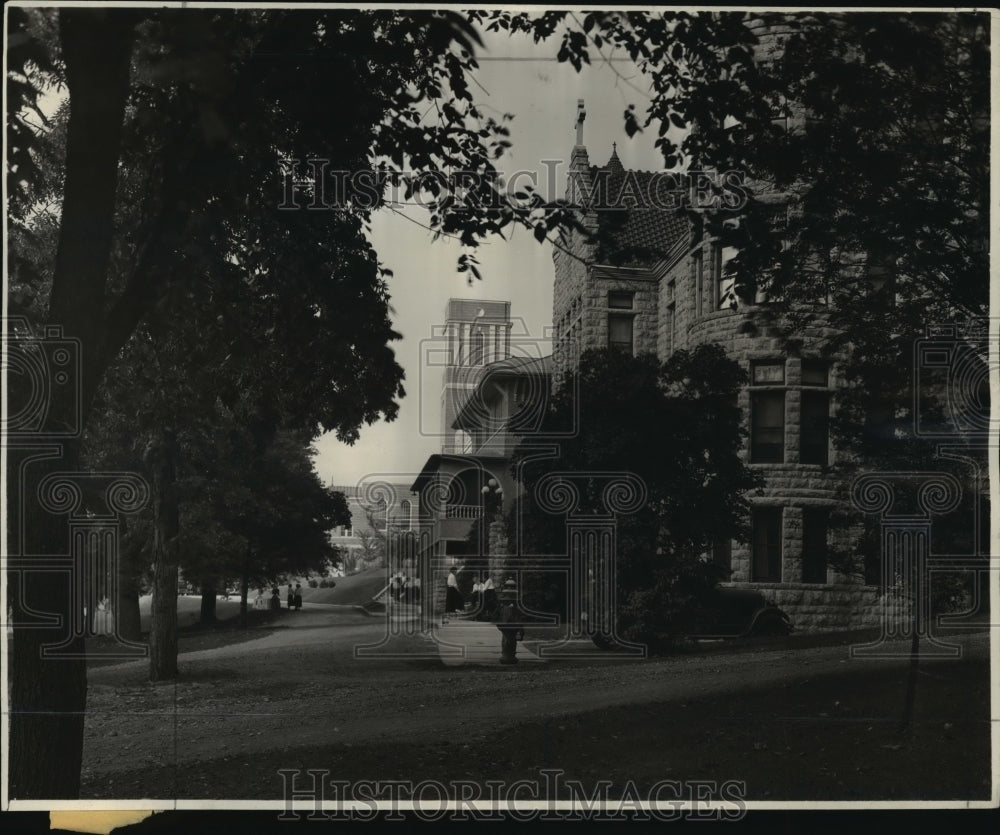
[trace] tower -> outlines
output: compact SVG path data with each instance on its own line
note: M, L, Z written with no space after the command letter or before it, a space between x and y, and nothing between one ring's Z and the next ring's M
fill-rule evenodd
M450 299L446 307L445 330L448 346L442 393L441 412L442 454L453 454L467 451L464 434L452 427L462 407L473 392L477 380L484 366L510 357L510 333L512 325L510 315L510 302L467 299Z

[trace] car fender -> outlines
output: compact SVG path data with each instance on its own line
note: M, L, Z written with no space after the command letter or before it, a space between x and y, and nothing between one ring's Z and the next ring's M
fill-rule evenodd
M778 607L771 605L759 609L754 613L744 634L751 635L774 630L786 634L790 633L793 629L790 619L786 613Z

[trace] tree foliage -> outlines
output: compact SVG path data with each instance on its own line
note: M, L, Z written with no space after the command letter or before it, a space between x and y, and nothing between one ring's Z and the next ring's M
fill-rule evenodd
M694 241L710 236L736 253L725 269L734 283L731 302L750 315L757 331L783 338L790 355L800 351L804 338L836 362L841 380L832 432L845 478L861 469L955 471L938 454L938 441L915 433L915 423L953 397L947 379L929 388L914 363L916 341L933 325L957 325L957 342L941 346L960 358L952 365L979 389L963 393L980 420L988 413L986 341L963 336L969 323L989 311L989 18L985 13L673 12L549 12L542 14L474 11L470 16L488 29L560 44L557 59L577 67L624 54L638 71L622 88L634 100L623 113L626 133L653 130L667 170L733 172L741 175L745 204L686 208ZM864 563L878 558L877 532L870 521L857 547L835 555L834 566L846 573L871 576ZM953 437L975 459L975 436ZM837 524L856 526L857 515L845 514ZM956 531L949 548L961 549L963 537ZM971 513L950 527L968 526Z
M15 308L80 340L84 371L79 387L85 420L122 351L161 352L160 369L181 368L179 346L208 367L224 408L236 410L243 390L255 393L246 414L272 427L291 417L352 441L363 423L395 415L402 377L391 353L383 271L364 234L372 212L389 206L389 186L429 199L428 227L463 241L459 270L478 276L473 247L486 236L527 225L539 241L563 226L581 226L573 207L531 194L515 202L498 193L496 161L508 145L506 117L489 118L473 98L477 25L559 40L557 58L578 67L612 50L629 56L650 83L649 104L623 112L626 132L655 128L666 165L743 170L753 178L742 212L700 216L708 232L741 249L733 263L742 300L765 288L783 317L813 316L798 304L831 293L827 314L852 353L859 404L876 391L883 370L907 357L916 324L986 311L986 112L989 54L984 16L971 14L759 15L740 13L551 12L545 13L283 9L80 8L11 10L7 81L10 208L16 248L9 254ZM38 649L45 630L17 630L12 658L12 797L73 796L77 790L85 687L81 663L41 666ZM332 162L301 181L303 195L335 192L338 170L365 174L335 212L276 210L290 167L317 156ZM70 102L64 132L39 130L27 122L46 84L65 85ZM28 607L64 613L62 590L41 574L25 581ZM77 396L56 392L44 430L64 428L74 418ZM900 327L885 329L883 309L869 301L880 285L895 298ZM171 334L185 322L219 331L201 347L187 335L170 348ZM66 755L55 769L37 752L55 749L58 736ZM785 115L801 106L805 123L785 131ZM61 469L77 467L80 450L69 442ZM773 223L775 193L788 204L784 223ZM694 530L663 548L694 548ZM784 47L769 57L759 48L777 37ZM44 543L54 554L61 546L58 530ZM287 376L302 382L294 392L280 389ZM481 174L470 184L451 175L471 171ZM46 709L65 718L41 724Z
M609 514L604 497L607 474L629 472L642 481L645 499L633 514L616 514L620 635L661 648L680 630L679 619L694 600L709 593L724 573L704 556L722 539L746 540L749 509L748 492L760 485L759 477L745 466L739 456L744 434L735 397L746 375L717 345L702 345L691 351L679 351L663 364L652 353L633 357L616 349L592 350L583 353L578 374L570 375L556 393L542 433L564 431L578 421L578 431L569 438L552 437L559 447L558 457L537 461L536 438L516 450L512 471L522 478L525 492L508 521L512 542L521 523L521 540L532 554L566 554L568 549L566 517L547 512L538 500L538 482L551 473L566 473L581 496L574 514Z
M634 83L627 88L642 96L643 107L630 104L623 117L626 133L655 129L666 170L742 171L750 200L735 211L697 213L709 231L741 250L732 264L738 295L752 300L757 289L768 289L773 300L809 301L833 291L839 303L868 293L873 276L892 275L897 295L911 304L932 304L933 315L983 315L987 306L989 51L988 16L982 13L588 12L521 13L473 11L470 17L489 30L529 34L539 43L562 36L557 58L577 67L623 53L633 61L650 94ZM790 207L775 224L775 202Z

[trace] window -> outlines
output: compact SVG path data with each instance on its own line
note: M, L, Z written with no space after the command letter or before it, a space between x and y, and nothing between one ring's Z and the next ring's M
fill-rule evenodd
M829 392L825 390L828 385L828 366L825 362L803 359L802 364L802 387L800 453L800 463L826 466L829 462L829 417L830 397Z
M485 335L481 329L477 329L472 335L471 358L471 365L477 366L483 364L485 351Z
M714 563L725 571L727 577L731 574L732 556L732 541L728 539L714 543L712 554L712 559Z
M632 315L611 314L608 318L609 346L631 353L633 352L633 319Z
M693 254L694 283L695 287L695 315L701 318L703 311L703 285L704 275L703 254L700 249Z
M802 583L825 583L827 572L827 555L828 511L823 508L806 508L803 512L802 578Z
M785 395L784 391L762 391L751 393L751 463L784 463L784 425Z
M672 354L677 348L676 335L676 281L672 280L667 283L665 291L665 300L666 304L665 317L666 354Z
M401 519L403 526L407 529L409 529L411 524L411 504L409 500L403 500L400 505L401 513Z
M784 429L785 393L783 389L777 390L769 388L751 392L751 428L750 463L784 463ZM784 362L753 362L751 373L751 386L763 386L784 385Z
M634 296L633 292L615 291L608 292L608 307L615 309L623 309L630 310L633 308Z
M895 307L896 299L895 277L892 271L892 266L889 262L875 259L868 264L867 270L874 302L888 308Z
M779 95L776 102L772 102L772 116L771 121L780 131L783 136L787 135L789 128L790 109L787 100L784 95Z
M802 359L802 372L801 377L803 386L819 386L824 388L828 386L828 367L825 362L814 360Z
M800 462L804 464L812 464L826 466L829 462L828 450L829 444L829 394L824 391L816 391L804 390L802 393L800 451Z
M782 550L781 544L782 524L782 509L778 507L760 507L754 509L752 515L752 549L751 582L780 582Z
M784 382L784 362L754 362L752 365L752 385L782 385Z
M723 247L718 242L712 245L712 271L715 289L715 307L719 310L727 310L735 308L736 304L734 289L734 277L725 275L728 263L737 255L737 250L733 247Z

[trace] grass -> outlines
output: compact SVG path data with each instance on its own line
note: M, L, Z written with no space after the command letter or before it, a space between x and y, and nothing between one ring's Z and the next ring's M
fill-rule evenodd
M542 769L560 769L563 789L557 796L566 797L565 781L576 780L589 795L603 779L611 782L610 797L619 796L628 782L644 793L661 781L738 781L749 800L941 800L988 799L990 783L988 659L978 658L931 666L921 678L915 722L905 733L899 727L905 673L902 668L881 672L864 667L814 676L806 672L779 685L742 688L727 694L633 704L512 723L490 722L490 702L482 703L482 720L449 738L374 738L365 744L322 744L288 748L278 733L272 750L221 754L209 759L94 776L86 788L89 796L133 796L157 787L182 797L275 798L282 796L279 769L327 769L331 775L347 779L474 781L498 780L508 785L527 779L545 785ZM628 687L629 672L622 670L622 685ZM452 690L462 690L461 680L454 680Z
M195 623L178 629L178 646L181 653L213 649L257 639L271 633L274 629L286 627L281 622L288 613L287 609L275 610L247 609L247 629L242 628L239 617L226 618L210 625ZM113 653L118 645L110 636L99 636L86 639L87 653ZM98 667L118 663L132 656L120 658L94 658L88 660L88 667ZM142 643L148 643L148 633L143 633Z

